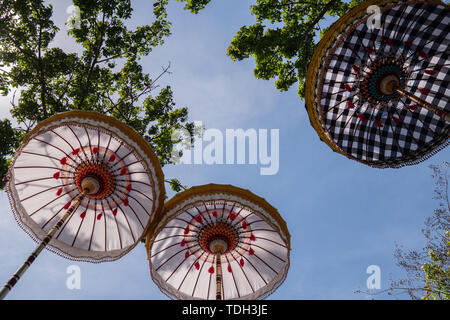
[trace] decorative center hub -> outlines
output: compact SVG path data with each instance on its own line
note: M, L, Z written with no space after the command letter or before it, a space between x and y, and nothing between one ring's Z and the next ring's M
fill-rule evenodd
M401 64L393 59L389 59L384 61L377 61L370 66L369 70L363 78L361 85L361 91L365 99L373 103L386 102L397 98L400 96L394 89L401 88L405 85L405 71L402 69Z
M199 233L198 237L198 241L200 245L203 250L212 254L219 252L223 254L227 253L235 249L239 242L239 235L235 227L228 223L224 222L216 222L215 224L209 225L204 226Z
M375 104L386 102L399 98L399 94L394 90L405 86L406 72L403 68L401 62L393 58L382 58L365 67L365 73L361 79L361 93L363 99Z
M88 194L87 196L94 199L102 199L107 197L114 191L116 183L115 184L115 179L109 168L104 164L100 162L96 161L87 161L82 163L76 168L74 176L74 180L80 192L84 191L83 190L83 182L89 181L92 183L96 184L96 193Z

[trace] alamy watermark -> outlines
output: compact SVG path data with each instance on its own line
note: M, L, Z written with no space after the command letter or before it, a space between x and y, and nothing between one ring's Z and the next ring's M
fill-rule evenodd
M204 130L201 122L195 122L194 134L195 138L192 144L189 132L184 129L176 130L172 135L172 141L178 145L172 152L172 162L176 164L212 165L216 164L221 165L225 164L230 165L241 164L260 165L260 175L275 175L279 169L279 129L256 129L252 128L244 130L240 128L236 129L227 129L223 132L222 130L212 128Z
M370 14L372 14L368 17L367 22L367 26L369 30L378 29L382 28L381 27L381 12L380 7L375 5L372 5L367 8L367 13Z
M66 287L70 290L80 290L81 288L81 270L79 266L77 265L71 265L67 267L66 272L66 273L70 275L67 277L66 283Z
M66 24L69 29L80 29L81 27L81 16L80 9L78 6L74 5L69 5L71 6L67 7L66 12L67 14L71 14L71 16L67 19Z
M381 289L381 268L377 265L371 265L367 267L366 272L368 274L372 274L367 278L366 282L366 285L369 290L380 289Z

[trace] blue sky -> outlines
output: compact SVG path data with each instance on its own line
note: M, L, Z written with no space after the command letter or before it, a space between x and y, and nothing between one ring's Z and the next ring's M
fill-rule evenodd
M302 101L298 97L295 84L288 92L279 93L271 81L256 80L253 75L254 62L250 59L235 63L225 54L228 44L240 27L255 22L248 8L253 1L244 0L222 1L215 0L197 16L182 9L182 4L173 1L169 8L169 18L172 23L172 35L162 47L156 49L142 61L145 71L156 76L170 60L172 73L161 80L160 85L172 85L176 103L180 106L189 106L191 121L202 121L206 128L227 129L280 129L280 163L277 175L261 176L258 165L175 165L163 167L166 178L178 178L184 184L191 186L212 183L232 184L247 189L264 198L277 208L287 223L291 234L291 266L286 281L269 299L368 299L365 294L356 294L355 290L366 288L366 267L377 264L381 269L381 289L388 289L390 277L397 279L403 276L393 257L396 242L408 248L423 247L424 239L420 231L426 217L431 215L437 203L433 198L434 181L431 177L430 164L439 164L450 158L449 149L444 150L420 165L398 169L374 169L336 154L320 140L310 124ZM8 299L167 299L151 280L144 245L140 245L120 260L111 263L93 264L69 261L47 251L43 252L9 295ZM3 209L0 215L0 283L4 283L34 248L36 244L15 224L5 192L0 192L0 204ZM62 24L69 15L65 12L71 1L52 1L55 18L62 31L56 42L66 50L77 50L64 34L66 30ZM152 1L135 1L132 25L151 24ZM67 267L74 264L81 268L81 290L70 290L66 288ZM7 116L10 97L0 99L0 116ZM168 189L169 198L174 194Z

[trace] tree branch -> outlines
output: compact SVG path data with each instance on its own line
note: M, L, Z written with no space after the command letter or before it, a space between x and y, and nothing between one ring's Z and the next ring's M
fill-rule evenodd
M169 70L171 64L169 62L167 67L162 67L162 72L156 77L154 81L150 81L152 82L146 86L139 94L133 96L132 91L129 96L125 97L122 97L115 102L114 103L109 95L106 98L111 102L112 106L108 110L109 113L112 113L120 104L125 102L128 100L136 100L136 101L143 95L148 93L158 87L153 85L166 73L171 73L167 70ZM119 109L117 109L125 119L127 119Z
M38 58L39 74L41 90L41 100L43 111L44 117L46 118L48 117L46 101L46 85L45 78L43 61L42 56L42 26L40 22L39 26L38 45ZM40 16L37 9L36 11L36 12L40 20Z
M185 190L189 189L187 188L180 183L178 181L177 187L178 185L181 189ZM173 184L171 180L164 179L166 180L164 180L167 184L168 182L171 186Z
M101 49L103 45L104 37L104 31L105 21L106 15L104 10L103 9L102 22L102 23L100 27L100 38L98 41L98 45L96 42L96 49L94 52L94 54L91 65L88 72L86 79L85 87L83 91L83 94L80 101L80 104L83 104L86 97L87 96L91 78L96 65L98 64L98 57L99 59Z
M56 101L56 105L60 103L62 100L62 99L67 92L67 90L71 82L74 75L74 72L72 72L63 90L63 91Z
M121 52L121 53L105 58L101 60L98 60L97 63L98 64L109 61L110 60L115 59L121 57L125 54L129 52Z
M327 12L327 11L331 9L331 7L339 0L330 0L324 7L322 10L315 19L311 22L309 24L307 28L304 32L305 35L309 33L314 26L320 22L320 21Z

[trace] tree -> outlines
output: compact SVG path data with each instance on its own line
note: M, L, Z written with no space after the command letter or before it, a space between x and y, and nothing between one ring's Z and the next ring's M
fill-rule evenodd
M328 17L339 18L351 8L364 1L362 0L352 0L348 2L340 0L308 0L304 1L286 0L256 0L256 4L250 7L251 12L256 18L256 23L250 26L242 26L228 47L227 54L233 60L243 60L251 56L255 59L256 65L254 72L256 78L267 80L275 78L275 85L278 90L285 91L298 81L299 85L298 91L300 98L304 98L304 88L307 69L318 39L323 35L327 28L321 28L320 23ZM197 13L204 8L211 0L177 0L186 3L185 8L193 13ZM327 21L322 25L330 23Z
M437 252L433 250L429 251L430 262L427 262L422 265L426 280L425 285L425 295L422 299L431 300L450 300L450 270L449 266L450 246L450 232L447 230L445 242L443 249Z
M417 250L405 250L397 244L394 256L397 261L397 265L405 271L407 277L403 279L392 281L389 289L375 293L368 293L373 295L386 293L389 295L396 295L406 294L412 299L417 299L450 300L450 205L448 192L449 188L450 164L446 162L440 166L430 165L430 168L434 171L432 177L436 180L435 199L439 201L439 206L434 211L433 215L429 217L425 220L425 225L422 231L426 241L425 247Z
M157 81L169 71L170 64L163 68L162 72L153 78L144 72L139 60L149 54L153 48L163 44L165 38L170 35L170 25L166 12L167 0L158 0L153 5L154 21L149 25L140 26L133 30L126 27L126 22L131 18L133 9L129 0L74 0L73 3L80 12L79 21L69 21L70 28L67 34L82 48L80 53L68 53L54 45L54 39L59 29L52 20L53 10L50 4L45 4L43 0L1 0L0 5L0 92L4 95L14 92L11 111L14 124L7 119L0 123L0 173L3 183L8 164L25 134L31 130L35 124L59 112L71 110L92 110L113 116L137 130L148 142L156 152L162 165L171 163L171 153L174 146L178 141L171 141L174 130L182 128L193 133L193 123L188 122L188 108L176 108L170 85L159 89L157 94L153 94L158 86ZM179 191L183 186L175 179L167 180L173 189ZM20 92L20 97L16 98L16 91Z
M448 192L449 188L450 164L446 162L440 166L431 165L433 172L432 177L436 180L435 199L439 201L439 206L434 211L433 215L425 220L425 226L422 230L426 241L426 246L420 250L405 250L397 246L395 254L398 265L405 270L408 278L397 281L392 281L390 291L391 294L402 292L407 292L412 299L450 299L450 205Z

